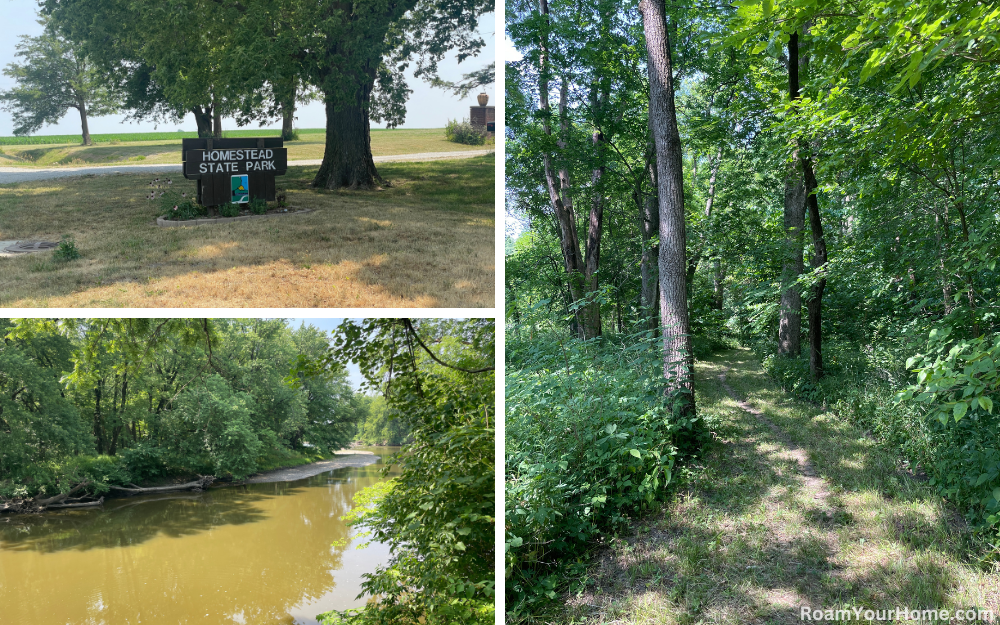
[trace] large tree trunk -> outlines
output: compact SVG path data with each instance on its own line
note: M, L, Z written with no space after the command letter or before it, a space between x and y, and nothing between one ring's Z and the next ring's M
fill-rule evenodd
M85 100L80 99L78 108L81 119L83 145L88 146L93 144L89 130L88 117Z
M282 131L281 135L283 140L292 140L294 131L293 125L294 119L294 115L296 108L296 89L293 84L290 94L286 95L280 104L282 117Z
M802 172L810 223L814 253L811 264L814 271L823 271L827 262L827 249L818 204L817 191L818 187L813 168L808 143L801 138L798 143L798 157ZM813 379L817 380L823 376L822 339L822 299L827 278L821 277L812 287L807 301L810 347L810 371ZM799 98L798 56L798 33L793 31L788 44L788 52L790 99L795 100Z
M211 107L202 108L201 106L194 106L191 110L195 118L199 138L208 138L212 137L212 133L213 119Z
M316 188L337 189L341 188L360 189L371 189L383 181L377 171L372 157L370 141L370 126L367 105L372 85L368 85L359 92L355 101L349 104L338 103L333 97L328 95L326 99L326 142L323 161L313 183Z
M649 120L656 150L659 206L659 276L661 324L663 335L665 390L668 394L677 392L687 396L685 411L694 412L692 376L693 361L686 291L686 240L683 183L682 150L676 116L670 43L662 0L640 0L639 10L642 15L646 40L650 89Z
M213 138L220 139L223 137L222 128L222 121L221 108L216 101L213 105L213 129L212 134Z
M801 295L796 282L803 271L803 243L805 216L805 189L798 170L793 168L786 177L784 200L784 241L779 318L778 354L788 356L798 356L801 350Z
M294 138L293 133L294 133L293 124L295 110L294 101L291 106L282 106L282 130L281 135L283 140L291 140Z

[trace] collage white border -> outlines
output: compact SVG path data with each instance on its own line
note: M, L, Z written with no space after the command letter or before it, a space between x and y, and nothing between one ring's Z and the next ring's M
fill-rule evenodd
M505 31L505 1L498 0L495 9L494 41L496 54L496 70L495 105L500 114L496 120L495 185L495 287L494 308L432 308L428 309L394 308L130 308L10 308L4 310L4 316L10 318L78 318L91 317L148 318L183 317L230 318L237 317L300 318L347 318L380 317L446 318L479 317L495 319L496 327L496 385L495 488L496 504L495 569L496 591L496 625L503 625L505 612L504 591L504 474L503 470L504 434L504 349L504 249L505 245L504 208L505 125L504 120L505 89L503 52Z

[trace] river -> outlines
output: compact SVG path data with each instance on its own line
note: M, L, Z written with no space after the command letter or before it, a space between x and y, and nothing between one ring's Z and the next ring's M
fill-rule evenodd
M381 460L367 467L339 469L298 481L214 488L202 493L185 493L109 500L98 510L58 511L0 519L0 623L22 625L100 625L163 624L315 625L317 613L363 605L357 598L363 574L388 561L389 547L377 543L359 550L355 532L338 518L351 509L354 493L381 480L382 461L399 448L371 447Z

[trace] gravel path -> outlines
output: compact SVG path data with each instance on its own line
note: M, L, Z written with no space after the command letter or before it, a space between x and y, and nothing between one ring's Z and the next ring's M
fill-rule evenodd
M0 184L95 174L105 175L110 174L154 173L180 173L182 164L144 164L49 168L0 167ZM386 162L410 162L469 158L493 153L494 149L453 152L420 153L382 156L375 156L373 160L377 163ZM321 164L321 159L290 161L288 166L313 166Z
M372 452L362 451L338 451L335 458L301 466L270 471L250 477L240 483L245 484L293 481L306 478L336 469L351 467L361 467L378 462L379 457Z

